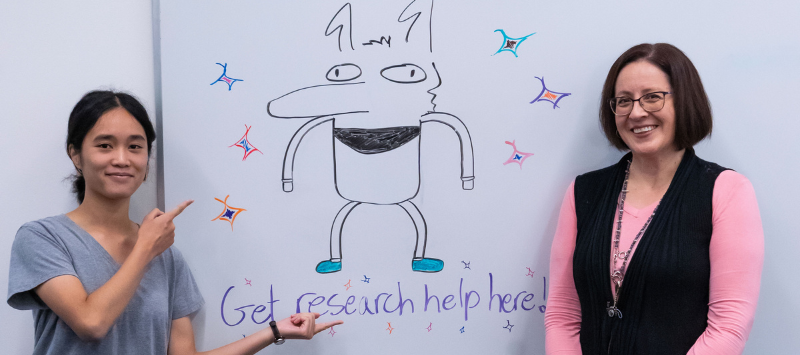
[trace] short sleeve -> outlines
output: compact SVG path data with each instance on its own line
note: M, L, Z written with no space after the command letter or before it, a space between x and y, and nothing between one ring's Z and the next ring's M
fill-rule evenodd
M49 308L32 290L41 284L57 276L68 275L77 276L71 257L63 241L51 230L47 228L39 221L27 223L18 230L12 246L9 271L9 280L7 302L11 307L21 310L44 309Z
M174 246L170 248L172 250L174 267L174 281L172 299L172 310L171 319L175 320L189 315L199 310L204 303L202 296L190 270L188 265L179 250Z

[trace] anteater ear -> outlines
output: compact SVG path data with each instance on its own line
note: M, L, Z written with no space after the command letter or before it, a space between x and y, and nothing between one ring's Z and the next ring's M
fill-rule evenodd
M401 13L397 20L400 23L406 22L410 20L405 36L405 43L409 42L409 37L413 28L420 18L423 17L422 24L426 18L428 21L428 31L427 31L429 42L429 48L432 53L432 39L431 26L433 6L433 0L428 1L426 0L412 0ZM417 38L419 39L424 32L424 25L419 25L422 30L414 31L419 34ZM422 16L424 14L427 16Z
M349 42L351 50L354 50L352 42L352 11L350 3L345 3L337 12L331 20L325 31L325 36L329 36L338 30L338 36L337 36L339 51L342 52L342 35L345 31L347 38L345 39Z

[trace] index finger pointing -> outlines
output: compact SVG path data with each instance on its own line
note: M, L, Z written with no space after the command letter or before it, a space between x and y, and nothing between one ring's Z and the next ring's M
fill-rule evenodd
M184 211L183 210L194 202L194 200L186 200L178 205L176 208L165 213L164 215L167 215L170 219L174 218Z
M338 320L336 321L321 323L316 323L315 326L314 333L316 334L332 327L336 325L344 324L342 320Z

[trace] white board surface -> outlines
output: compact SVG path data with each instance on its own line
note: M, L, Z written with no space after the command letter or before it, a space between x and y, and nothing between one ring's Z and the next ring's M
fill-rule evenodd
M172 1L160 3L166 207L190 198L197 201L179 217L177 244L189 262L207 304L194 321L200 349L214 348L263 328L271 313L279 320L298 310L323 312L322 320L343 319L346 323L307 342L295 341L271 350L276 353L361 354L381 353L496 354L543 354L550 245L563 192L576 175L612 164L623 154L609 147L597 124L600 90L610 64L626 49L641 42L670 42L686 52L701 73L715 112L714 138L697 146L699 156L748 175L757 190L767 241L767 253L758 314L747 353L777 353L800 346L794 338L800 305L792 296L798 292L797 276L780 270L797 270L797 199L798 151L796 112L799 49L796 2L738 5L725 2L675 2L656 4L636 2L416 1L345 1L249 2ZM425 257L443 260L444 268L437 272L414 272L411 261L424 248ZM394 134L400 147L378 154L364 136ZM314 268L337 253L341 246L341 272L321 273ZM420 244L420 218L412 218L416 206L427 226L427 240ZM369 154L354 153L347 142Z

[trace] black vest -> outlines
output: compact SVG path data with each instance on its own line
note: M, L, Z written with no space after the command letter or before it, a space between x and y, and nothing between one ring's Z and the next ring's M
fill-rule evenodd
M709 247L712 230L712 199L715 180L725 168L698 158L692 149L687 149L671 183L628 265L617 305L624 317L611 319L606 312L607 301L613 303L610 276L610 260L612 240L612 227L615 222L617 201L620 194L630 153L615 165L578 176L575 181L574 190L578 232L573 262L574 279L581 306L582 317L580 341L584 354L685 354L707 327L710 268ZM620 250L627 250L628 245L621 246Z

